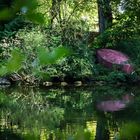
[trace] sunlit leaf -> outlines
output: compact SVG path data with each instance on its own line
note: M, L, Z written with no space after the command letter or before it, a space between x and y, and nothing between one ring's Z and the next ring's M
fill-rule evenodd
M53 64L58 63L56 62L64 57L68 56L69 54L69 50L67 48L63 47L57 47L59 48L55 48L53 51L49 51L44 48L38 48L38 52L37 52L40 63L42 65L43 65Z
M14 49L11 54L11 58L9 59L6 66L7 66L8 73L9 72L17 72L22 66L24 59L25 61L25 56L19 51L20 50Z
M7 72L7 68L4 66L3 65L0 69L0 76L2 76L6 74Z
M69 52L69 50L67 48L63 47L57 47L59 48L55 48L51 53L52 54L50 54L53 60L56 61L60 59L65 56L68 56Z
M50 55L48 51L44 48L43 47L39 47L37 50L37 53L40 64L43 65L49 64L51 60L50 59Z

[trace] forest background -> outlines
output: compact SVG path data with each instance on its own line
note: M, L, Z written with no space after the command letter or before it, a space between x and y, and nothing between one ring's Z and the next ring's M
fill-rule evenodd
M140 0L61 0L34 0L30 1L26 0L24 2L20 0L1 0L0 3L0 76L12 77L11 79L17 80L17 75L22 82L32 84L47 81L57 82L64 81L68 83L76 81L89 82L93 80L106 81L112 83L119 81L127 81L125 74L117 70L113 71L105 68L96 62L96 50L100 48L112 48L126 53L131 59L135 68L136 74L140 74L140 33Z

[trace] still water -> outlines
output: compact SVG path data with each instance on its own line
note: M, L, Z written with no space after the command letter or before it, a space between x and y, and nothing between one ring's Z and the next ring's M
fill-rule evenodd
M119 86L111 85L101 85L103 86L98 86L82 88L81 87L75 88L76 87L60 88L46 88L40 89L32 87L1 88L0 89L0 140L140 140L140 88L138 87Z

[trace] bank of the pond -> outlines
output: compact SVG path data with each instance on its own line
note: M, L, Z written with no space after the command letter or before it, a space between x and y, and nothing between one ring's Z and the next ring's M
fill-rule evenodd
M47 80L42 80L36 79L32 77L25 78L25 79L15 75L14 76L10 75L12 76L1 77L0 80L0 86L6 87L18 85L28 86L45 87L52 87L50 88L59 87L89 87L99 85L97 86L108 85L120 86L127 85L139 85L140 81L139 77L130 77L130 75L125 75L125 79L120 78L115 76L110 78L110 76L101 76L101 75L97 77L85 77L79 78L67 77L64 79L57 77L51 77Z

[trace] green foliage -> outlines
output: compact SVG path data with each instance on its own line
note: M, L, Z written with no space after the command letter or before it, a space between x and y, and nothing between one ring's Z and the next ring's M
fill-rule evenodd
M88 131L84 130L81 128L80 127L78 131L77 129L77 133L73 136L68 136L68 138L66 139L70 140L68 139L77 140L93 140L91 139L95 136L91 137L92 134Z
M139 36L140 32L140 27L139 25L140 21L138 17L139 17L138 13L136 12L137 10L132 11L131 8L138 9L139 9L138 7L139 3L138 5L133 4L136 3L131 1L132 0L125 2L120 2L119 0L117 1L112 1L112 6L115 6L112 9L112 10L114 13L114 20L112 26L103 32L97 39L95 43L94 43L97 48L104 47L117 47L118 42L131 39L129 40L135 39L135 37ZM121 3L124 11L123 13L122 13L118 11L118 7Z
M137 37L133 39L125 40L118 42L118 49L119 49L124 52L128 54L134 61L137 65L138 64L140 63L139 60L140 55L139 57L140 53L140 45L139 36L137 36Z
M6 66L9 72L16 72L20 69L22 64L25 59L24 55L20 52L18 51L20 50L13 50L11 53L11 58L8 60L7 65L8 66Z
M14 16L10 13L12 12L10 8L10 11L7 7L7 9L5 9L1 11L0 12L0 20L5 20L10 19Z
M92 35L92 41L94 38L93 47L89 49L89 41L90 33L97 29L97 2L94 0L80 1L78 2L74 0L72 1L43 1L45 0L21 1L17 0L10 4L8 9L6 5L0 12L1 20L5 22L6 18L8 21L8 23L4 25L3 32L0 32L0 38L2 38L0 45L0 58L3 63L1 63L2 68L0 73L7 73L5 66L3 64L9 57L12 51L15 47L19 47L27 59L22 67L21 73L41 78L51 76L65 77L66 75L80 78L84 76L94 77L98 73L100 73L100 68L96 67L94 63L95 60L94 55L96 48L105 47L117 47L118 43L126 40L133 39L139 35L140 28L138 23L139 23L138 12L131 11L138 6L131 4L131 0L126 3L125 12L122 14L117 11L117 7L120 3L120 1L111 1L112 7L114 14L115 19L113 25L96 39ZM109 77L104 79L121 79L125 81L123 74L119 74L116 72L118 74L112 73ZM13 64L8 64L8 67L12 67L11 71L16 71L17 64L11 60ZM65 58L66 55L67 57L70 52L70 57ZM106 69L104 73L107 77Z
M117 81L122 82L126 82L127 81L126 78L126 74L125 73L113 71L114 72L111 72L108 76L106 80L107 81L111 83L116 83Z
M139 138L140 134L140 128L139 130L140 126L139 123L134 122L131 122L124 124L121 129L120 132L120 140L123 140L121 139L126 140L132 140L133 139L134 140Z
M135 39L136 36L138 36L139 32L135 26L134 27L133 23L131 24L130 25L131 21L125 21L121 23L118 23L110 28L110 29L107 30L97 38L96 39L93 45L94 47L94 44L96 48L105 47L117 47L118 42L128 39Z
M5 108L9 106L12 106L11 102L10 102L8 97L4 96L6 95L1 92L0 93L0 106Z
M61 59L61 57L67 56L68 52L69 53L68 49L65 48L61 46L54 49L54 50L50 52L51 51L49 51L44 48L40 48L42 47L37 48L37 54L39 61L40 65L43 65L41 66L45 65L54 64L59 60Z
M86 26L87 25L92 29L97 27L93 27L97 25L97 5L95 0L89 0L85 1L85 0L80 1L72 0L63 1L63 0L58 1L54 1L48 0L47 2L44 0L38 0L38 1L40 5L38 8L38 12L39 11L43 14L45 18L46 24L52 27L57 27L55 26L62 27L62 28L67 26L64 25L70 25L71 21L75 21L78 23L79 21L79 24L76 24L76 26L77 26L83 22L86 22ZM92 18L94 20L89 20ZM54 21L51 21L52 20Z
M95 79L98 81L104 81L111 84L114 84L118 82L123 82L121 83L126 82L127 82L127 78L128 76L127 74L116 69L115 65L114 68L110 69L105 67L100 64L96 64L94 68L95 68Z
M10 42L6 44L6 49L1 50L3 51L2 56L10 49L14 46L22 46L19 48L21 48L27 58L24 67L24 71L27 74L41 77L41 79L43 79L49 75L52 76L58 76L63 77L68 74L75 77L79 77L83 76L90 75L93 73L93 57L92 53L85 42L83 45L81 40L76 41L76 37L74 42L73 40L74 38L70 40L70 42L65 41L64 45L63 43L62 45L61 34L57 31L52 30L50 34L50 30L39 27L34 27L36 28L28 29L29 28L22 29L17 32L16 37L16 38L8 41ZM74 32L68 36L74 37ZM3 46L5 41L8 42L7 40L3 40L2 46ZM10 54L10 51L7 53L6 54ZM64 57L69 56L66 58Z
M137 72L138 76L140 73L140 68L139 70L140 62L140 45L139 36L136 37L132 39L126 40L125 40L118 42L117 48L123 52L127 54L129 55L127 56L129 56L134 67L136 72Z
M40 23L44 23L43 15L42 14L37 12L38 3L37 0L27 1L23 1L17 0L15 1L14 1L10 3L10 7L8 7L9 3L7 4L5 4L5 6L0 12L0 21L8 21L14 19L16 17L17 13L23 14L23 16L24 16L28 19L35 22Z
M5 61L5 65L2 66L0 70L0 75L2 76L3 75L12 73L17 72L21 69L22 66L24 61L25 61L25 57L22 52L19 51L21 50L15 49L11 52L11 56L6 63Z
M42 67L54 64L59 62L59 60L63 60L65 58L64 57L68 56L70 52L68 48L64 47L61 45L57 46L57 37L54 37L54 47L49 48L48 39L44 36L46 36L45 32L41 32L41 28L36 28L31 31L27 29L21 30L16 34L16 38L12 39L7 39L5 38L1 44L2 47L1 58L9 58L10 55L14 56L13 58L8 60L9 61L5 64L6 66L7 67L3 66L1 69L1 75L3 74L15 72L21 68L20 65L22 58L23 60L23 55L14 52L15 48L15 46L19 48L19 46L21 46L19 50L20 51L22 51L26 59L26 61L24 61L24 65L22 65L22 70L27 73L25 74L30 74L38 77L38 76L42 79L47 79L44 77L48 77L49 73L50 72L46 70L42 70L45 69ZM50 75L52 73L52 69L51 71ZM48 44L48 49L47 47ZM55 69L54 67L54 69L53 72Z
M4 8L7 12L13 11L10 16L13 20L16 13L20 14L19 19L23 19L23 22L26 27L18 31L16 28L19 24L18 20L13 21L7 24L6 28L2 34L3 39L1 45L5 44L6 48L2 47L1 52L1 59L5 59L9 58L11 52L14 48L14 46L19 46L22 51L27 59L22 67L22 71L26 74L33 76L41 77L41 78L55 75L60 76L70 75L76 77L80 77L83 75L92 75L93 71L92 54L88 48L87 40L88 36L88 31L92 24L95 24L89 21L89 16L93 15L93 13L88 15L87 16L88 12L96 11L95 14L97 14L97 10L93 9L98 5L91 5L91 1L83 1L79 2L73 1L73 4L69 1L65 2L63 1L60 5L60 12L58 9L57 15L52 24L51 28L40 27L34 24L26 26L26 20L34 21L32 22L44 24L44 17L46 22L46 23L50 23L52 17L47 15L51 14L48 9L55 11L59 4L53 5L51 1L45 2L42 0L37 1L37 0L31 1L25 1L23 2L19 1L15 1L9 9ZM69 54L71 52L71 56L67 58L63 58ZM0 14L6 19L8 15ZM48 8L43 9L46 4ZM85 13L82 13L81 8L83 9ZM14 67L14 65L9 64L9 66ZM67 10L63 9L66 5ZM12 40L8 38L12 36ZM81 18L86 17L86 20ZM86 4L88 6L82 6ZM54 5L55 9L52 9ZM48 14L44 14L45 11ZM68 51L72 49L72 52ZM2 70L5 71L4 67ZM37 5L40 4L40 6Z

